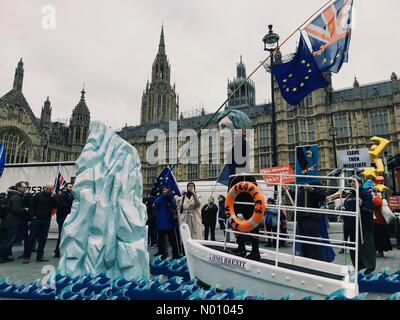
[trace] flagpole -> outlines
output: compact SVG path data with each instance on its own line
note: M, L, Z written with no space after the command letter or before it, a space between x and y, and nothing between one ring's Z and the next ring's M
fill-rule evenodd
M56 176L55 191L57 195L57 187L59 184L59 177L61 169L61 166L62 165L58 164L58 171Z
M210 124L212 120L217 114L224 106L239 90L259 69L259 68L265 64L268 59L288 41L305 25L318 13L332 2L334 0L329 0L322 6L317 10L298 27L279 45L253 70L246 79L243 80L239 85L228 97L212 115L209 119L204 126L201 127L200 131L206 127ZM181 156L178 156L177 162L169 169L171 173L179 163L180 158L185 154L193 142L193 139L187 146L184 152L182 152Z

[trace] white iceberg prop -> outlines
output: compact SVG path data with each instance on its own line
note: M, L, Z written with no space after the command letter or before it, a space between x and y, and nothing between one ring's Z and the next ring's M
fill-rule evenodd
M90 126L90 133L86 144L75 166L77 176L73 190L74 200L71 213L67 218L64 224L60 248L61 256L59 267L59 273L73 277L90 274L94 276L104 273L111 278L122 276L129 280L138 277L149 276L149 256L147 248L147 228L146 223L147 217L146 208L142 201L143 190L140 159L136 149L103 124L99 122L92 122Z

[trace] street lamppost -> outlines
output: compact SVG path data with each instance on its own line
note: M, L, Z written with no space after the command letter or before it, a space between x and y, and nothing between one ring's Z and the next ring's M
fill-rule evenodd
M338 167L337 159L336 144L336 137L338 134L338 128L334 126L333 115L331 118L331 126L329 130L329 132L332 137L333 147L334 151L334 155L335 169Z
M269 30L267 34L263 37L264 47L264 51L270 52L270 58L271 64L270 68L271 76L271 95L272 117L272 166L275 167L277 166L277 152L276 129L276 120L275 105L274 82L274 78L272 73L272 69L274 65L274 50L278 47L279 35L272 31L273 25L268 25Z

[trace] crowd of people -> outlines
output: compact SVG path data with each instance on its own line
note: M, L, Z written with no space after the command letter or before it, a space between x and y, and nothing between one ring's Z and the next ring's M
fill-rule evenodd
M360 222L358 236L358 270L366 269L366 274L374 271L376 267L376 257L383 257L385 252L392 249L389 233L388 225L382 214L383 204L382 194L372 188L365 188L361 177L357 176L353 176L349 184L350 189L339 195L343 200L344 210L352 212L356 212L358 205ZM298 189L297 200L297 207L320 208L328 199L325 188L318 182L314 181L311 185L306 184ZM320 223L324 220L318 212L297 211L297 222L298 234L305 237L324 238L323 229ZM313 259L327 261L331 261L327 256L327 251L332 249L328 247L321 246L313 243L317 241L313 240L300 245L302 256ZM345 245L347 241L356 242L356 220L355 216L343 215L341 218L343 222L343 230ZM355 250L350 250L350 255L354 267L356 262ZM356 180L359 185L358 203L357 204L356 185ZM340 254L346 251L341 249ZM350 247L355 247L347 244Z
M54 184L48 183L42 191L35 194L28 192L29 182L21 181L8 189L7 194L0 195L1 212L0 235L0 263L13 261L12 247L17 242L23 242L24 250L20 258L23 263L29 263L33 252L36 251L36 261L46 261L44 253L52 216L55 211L59 234L54 256L60 257L59 245L64 222L71 210L73 199L71 183L66 183L62 192L54 193ZM215 241L217 225L230 242L230 233L224 231L231 226L225 214L225 196L219 194L217 204L213 197L209 197L207 203L202 206L194 182L189 182L182 197L174 197L167 186L162 187L158 197L145 199L148 214L149 244L158 248L157 254L163 259L168 258L168 249L170 245L173 259L178 259L185 254L180 235L179 227L183 222L188 225L193 239L201 239ZM355 212L359 205L360 216L358 268L371 272L375 270L377 257L383 257L386 251L392 250L387 223L382 213L385 202L380 193L372 189L359 188L359 204L356 199L355 182L351 181L348 192L340 196L344 198L344 210ZM282 235L278 246L286 246L285 236L288 218L286 211L282 210L279 215L278 210L270 207L276 202L270 197L267 202L264 225L265 230L270 237L266 241L265 247L277 246L274 238L278 232ZM311 185L306 184L298 189L296 207L319 208L329 199L326 190L320 183L313 181ZM321 226L321 214L299 209L297 213L297 235L305 237L324 238ZM230 253L255 260L260 260L259 243L259 225L250 232L254 235L234 235L238 246ZM300 254L304 257L318 260L329 261L326 247L318 245L315 239L298 245ZM342 216L344 240L355 241L356 234L355 217ZM253 213L251 206L238 205L237 209L243 219L249 219ZM351 261L355 264L355 250L350 250ZM251 243L251 253L246 253L246 243ZM242 198L239 202L252 202L252 199ZM356 176L354 177L362 187L362 179Z
M168 245L171 247L172 257L176 259L184 255L184 249L180 239L180 234L179 227L182 222L188 224L191 234L192 239L201 239L215 241L217 227L221 230L226 238L227 242L230 242L230 233L224 231L232 226L231 225L225 214L225 195L219 195L217 205L213 197L208 198L207 204L202 206L196 191L196 185L192 182L187 183L187 189L180 198L173 196L168 186L163 186L159 195L153 201L150 197L143 200L147 208L148 216L149 238L148 236L149 245L152 247L157 245L158 249L157 254L163 259L168 258ZM238 234L235 238L239 248L232 250L232 253L255 260L260 260L259 245L259 241L258 237L247 236ZM265 218L266 231L277 232L277 227L276 220L277 214L276 210L269 209L266 213ZM252 215L252 206L239 205L242 218L247 219ZM282 211L281 218L281 224L280 233L287 233L287 220L286 213ZM247 255L245 244L248 242L252 244L252 251ZM253 199L246 199L244 198L237 201L246 201L251 203ZM285 242L281 240L283 246Z
M162 193L151 204L147 202L149 217L149 237L150 245L159 247L157 254L163 259L168 258L168 249L167 240L172 249L172 258L178 258L185 254L180 238L179 225L187 222L193 239L216 240L215 232L218 226L228 238L229 233L225 233L228 221L225 215L225 196L219 194L217 204L213 197L209 197L207 203L202 206L196 191L196 185L192 182L188 182L186 191L181 198L173 197L167 186L163 187ZM359 230L358 269L366 269L367 273L376 269L376 257L383 257L385 252L392 249L387 223L382 214L382 195L375 190L362 188L362 178L355 176L354 178L359 181L359 203L356 202L355 182L351 182L349 186L350 190L342 195L345 210L355 212L358 204L361 224ZM305 243L298 243L300 255L307 258L330 262L334 260L335 255L332 248L319 245L315 239L307 241L307 237L318 238L327 238L327 233L322 226L327 219L324 214L299 209L297 213L297 233L299 241L304 239ZM288 215L284 209L278 215L278 210L268 206L275 204L275 200L271 197L267 202L267 206L265 214L264 229L270 237L266 241L265 247L276 246L276 235L279 227L280 238L279 246L286 246L285 236L287 232ZM298 188L297 197L288 189L288 193L293 195L292 199L297 199L296 206L300 207L321 209L329 199L326 188L314 179L313 181ZM251 231L252 235L235 235L238 247L230 252L233 254L255 260L260 260L259 243L259 237L253 236L259 232L260 226ZM344 240L355 242L356 231L355 224L355 217L343 216ZM252 206L235 205L244 219L249 219L252 214ZM355 264L355 250L350 250L351 261ZM246 243L251 244L251 253L246 253ZM240 202L251 202L253 199L235 199Z
M215 231L218 220L221 231L225 229L226 218L224 212L224 208L225 196L218 196L218 207L214 202L214 198L210 197L207 204L201 208L201 203L196 191L196 186L193 182L189 182L185 191L181 197L176 199L172 194L168 186L163 186L159 195L154 199L149 197L144 200L147 208L149 233L149 243L151 247L157 245L158 250L156 255L160 255L162 259L168 258L168 244L171 248L173 259L181 258L184 254L184 249L180 237L179 227L182 222L188 224L193 239L203 239L207 240L210 236L211 240L215 240Z
M22 241L24 247L23 254L17 258L22 259L22 263L26 264L30 262L32 252L36 251L36 261L41 262L49 261L45 258L44 252L48 236L52 215L56 213L59 234L54 256L60 258L59 247L63 224L67 216L71 211L73 200L72 189L73 185L70 183L66 183L63 190L56 194L54 184L50 183L46 184L42 191L34 194L28 191L29 183L25 181L20 181L13 186L9 187L6 194L2 194L1 198L0 247L0 263L6 263L14 260L12 252L13 245L18 241Z

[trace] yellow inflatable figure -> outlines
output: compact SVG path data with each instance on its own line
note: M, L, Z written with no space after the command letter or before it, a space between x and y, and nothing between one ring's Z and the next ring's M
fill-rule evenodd
M362 175L363 175L365 180L375 180L376 176L377 178L377 173L375 168L371 167L368 167L363 170Z
M384 192L388 192L389 190L389 188L384 185L384 178L383 176L379 176L374 180L375 184L374 189L382 193Z
M369 154L371 158L372 159L376 158L380 158L380 157L386 148L390 143L390 141L386 139L379 137L375 136L371 138L371 141L376 143L370 148Z
M384 167L383 162L381 158L372 158L373 163L374 162L376 169L376 173L379 174L383 174L385 170L384 171Z
M369 155L371 159L375 164L375 168L371 167L365 168L362 174L366 180L371 180L375 182L375 186L374 189L382 192L386 192L389 190L384 184L384 177L381 175L384 174L384 167L382 159L380 158L382 154L387 147L389 145L390 141L386 139L379 137L375 136L371 138L371 142L376 142L371 147L369 151Z

